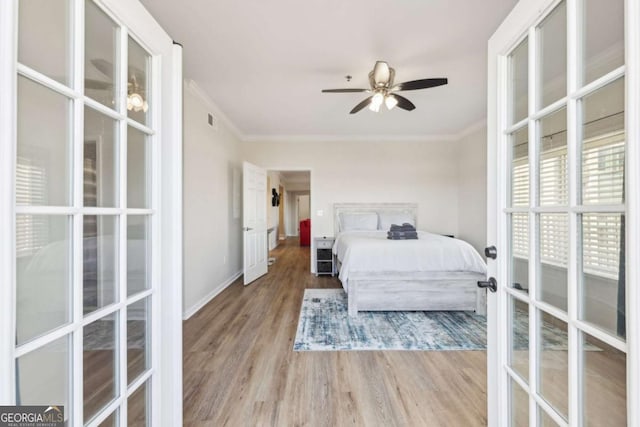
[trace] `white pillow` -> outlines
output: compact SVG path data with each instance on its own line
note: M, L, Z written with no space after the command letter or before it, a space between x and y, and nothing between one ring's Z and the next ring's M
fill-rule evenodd
M406 212L379 212L379 229L388 231L392 224L401 225L405 223L408 223L415 226L415 221L414 216Z
M378 217L377 213L373 212L371 213L340 213L339 217L340 221L341 231L374 231L378 229Z

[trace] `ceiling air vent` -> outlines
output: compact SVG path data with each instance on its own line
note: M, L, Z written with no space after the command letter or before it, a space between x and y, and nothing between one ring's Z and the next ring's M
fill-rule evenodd
M216 132L218 129L218 123L217 118L210 113L208 113L208 123Z

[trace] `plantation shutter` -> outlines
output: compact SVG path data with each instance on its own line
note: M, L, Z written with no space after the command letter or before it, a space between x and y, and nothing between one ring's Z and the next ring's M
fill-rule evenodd
M623 200L623 186L625 149L624 132L617 132L603 136L586 140L582 152L582 205L620 204ZM621 219L620 214L582 214L583 265L584 271L595 275L617 279L619 264L620 239ZM566 146L560 136L555 144L547 144L540 156L540 206L553 205L566 206L568 202L568 170ZM566 267L568 260L568 231L567 216L562 214L544 214L539 224L542 241L540 252L541 262ZM529 173L528 158L522 157L514 160L512 182L513 206L528 206L529 190ZM528 258L528 222L525 215L513 215L512 225L513 243L513 255L523 258Z
M513 206L529 206L529 168L527 157L514 161L512 181ZM529 250L528 247L528 215L512 215L512 235L513 255L523 258L527 258Z
M40 206L46 204L46 170L42 167L34 163L32 158L26 158L18 156L16 168L16 204L20 206ZM16 215L16 255L20 257L32 255L47 244L48 225L45 217L38 215Z
M625 150L624 132L615 132L602 136L585 140L582 155L582 205L620 204L624 201L623 189ZM617 279L620 259L620 240L625 237L620 234L622 217L618 214L583 214L582 219L583 241L583 262L585 271L593 274Z

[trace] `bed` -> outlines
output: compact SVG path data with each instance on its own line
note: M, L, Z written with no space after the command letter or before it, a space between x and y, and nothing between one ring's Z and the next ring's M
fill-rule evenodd
M486 290L477 287L477 281L486 279L486 264L475 249L462 240L418 230L418 240L387 240L387 232L391 223L410 222L417 227L417 204L390 203L385 204L334 204L334 227L336 238L332 251L340 280L348 296L348 311L350 316L356 316L359 311L474 311L480 314L486 314Z

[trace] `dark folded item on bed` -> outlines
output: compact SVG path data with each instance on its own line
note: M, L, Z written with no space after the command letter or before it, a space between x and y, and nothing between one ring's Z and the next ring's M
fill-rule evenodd
M387 239L394 240L401 240L418 239L418 236L416 231L389 231L387 234Z
M402 232L416 232L416 229L412 224L408 223L403 223L402 225L392 224L389 231L392 232L397 232L395 231Z

